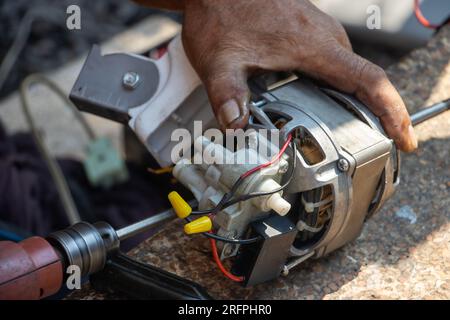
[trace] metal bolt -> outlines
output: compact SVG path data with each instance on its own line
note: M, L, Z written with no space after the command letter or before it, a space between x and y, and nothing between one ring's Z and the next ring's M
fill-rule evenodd
M347 172L349 170L350 166L349 162L346 159L342 158L343 159L339 159L338 164L338 168L340 171Z
M289 167L288 163L286 162L282 164L280 164L278 172L282 174L286 173L288 171Z
M225 256L229 256L233 253L233 249L232 246L227 246L224 251L225 251L224 254Z
M261 107L267 103L267 101L263 99L261 100L253 102L254 101L252 101L249 103L254 105L254 106L259 108L260 107Z
M140 77L138 73L134 72L129 72L125 73L122 80L124 87L131 90L136 88L140 82Z

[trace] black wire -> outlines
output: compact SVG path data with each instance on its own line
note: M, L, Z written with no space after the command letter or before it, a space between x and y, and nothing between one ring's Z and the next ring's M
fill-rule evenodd
M259 241L262 240L262 237L257 237L246 239L235 239L222 237L215 234L209 233L203 233L206 237L214 239L222 242L234 244L245 245L251 244Z
M230 191L225 194L222 198L218 204L211 212L212 216L213 215L217 214L217 212L223 209L227 203L228 202L229 202L242 184L245 178L239 177L237 181L235 182Z
M266 192L256 192L241 196L235 199L230 200L234 195L244 180L240 177L232 187L232 189L222 197L221 201L213 209L194 211L190 214L195 215L212 214L216 213L221 210L229 207L239 202L248 200L252 198L270 195L281 191L285 189L289 185L292 180L294 176L296 165L297 158L296 156L297 150L295 140L291 144L293 151L293 162L290 175L288 179L285 184L274 190Z
M199 215L210 214L214 215L219 211L229 206L227 204L234 195L239 187L240 187L244 180L240 176L236 182L235 182L230 191L224 194L224 195L219 202L214 208L206 210L199 210L193 211L192 210L191 215Z
M196 210L191 212L191 215L203 215L210 214L212 210L213 209L209 209L205 210Z
M271 191L265 192L256 192L241 196L233 200L230 200L234 195L244 180L240 176L239 178L232 187L231 190L224 195L217 205L217 206L212 209L208 210L203 210L193 211L190 215L196 215L213 214L236 203L247 200L257 197L270 195L281 191L285 189L291 182L293 178L295 172L296 166L297 151L295 139L291 144L293 152L293 159L290 176L287 181L283 185L276 189ZM209 238L215 239L215 240L227 243L245 245L254 243L263 239L260 236L248 239L233 239L220 236L210 233L205 233L202 234ZM190 219L186 218L186 220L190 222Z
M264 192L255 192L244 195L237 198L229 201L225 204L223 208L226 208L235 204L239 202L245 201L253 198L258 197L270 195L281 191L285 189L291 182L293 179L296 167L296 155L297 151L296 144L294 141L291 145L293 152L293 160L292 165L290 170L291 170L288 180L281 186L278 188L270 191Z
M203 233L203 235L209 238L215 239L215 240L227 243L243 245L251 244L261 240L263 239L260 237L256 237L248 239L235 239L223 237L218 235L206 232ZM185 219L188 223L192 221L189 217L185 218Z

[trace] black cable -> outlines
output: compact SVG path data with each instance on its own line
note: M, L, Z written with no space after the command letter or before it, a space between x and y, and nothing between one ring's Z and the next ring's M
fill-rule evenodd
M230 191L224 195L218 205L214 208L209 210L205 210L193 211L190 215L198 215L211 214L216 211L226 208L234 204L239 202L244 201L257 197L270 195L279 192L283 190L292 182L294 175L296 167L297 161L297 152L296 141L292 141L291 145L293 152L293 158L292 165L290 169L290 174L288 179L283 185L276 189L266 192L256 192L241 196L233 200L230 200L244 180L244 179L239 178L236 182L232 187ZM215 234L209 233L203 233L204 236L223 242L227 243L243 245L250 244L254 243L261 240L261 237L256 237L248 239L233 239L219 236ZM187 218L186 220L190 222L191 220Z
M237 190L242 183L244 179L239 178L233 186L231 190L223 196L221 200L216 207L212 209L192 211L191 215L200 215L211 214L218 211L229 207L239 202L245 201L256 197L267 196L279 192L283 190L292 182L294 175L296 167L297 161L296 152L297 154L297 149L295 141L291 143L291 145L293 152L293 162L290 171L291 171L288 179L283 185L276 189L270 191L264 192L255 192L245 195L244 195L232 200L230 200Z
M218 204L213 210L212 208L211 214L213 215L217 214L217 212L225 208L225 206L232 198L238 189L242 184L244 180L242 177L239 177L238 179L232 187L230 191L224 194L224 195Z
M205 210L199 210L193 211L192 210L191 215L199 215L210 214L214 215L219 211L229 206L227 204L229 201L234 195L244 180L240 176L238 179L232 187L230 191L224 194L224 195L219 202L214 208Z
M53 82L41 75L37 74L31 74L22 82L19 93L21 101L21 105L27 122L33 135L35 141L40 153L45 161L47 165L52 178L54 181L59 196L70 224L75 224L81 220L80 216L71 192L68 186L67 182L57 161L53 158L45 144L44 140L41 136L33 119L30 108L31 98L28 93L30 87L34 84L41 84L52 90L56 94L67 103L68 106L71 107L75 115L84 127L91 140L95 138L95 134L81 114L72 104L63 91Z
M17 33L10 48L8 50L3 60L0 65L0 91L6 82L8 77L18 58L21 52L25 47L28 38L32 29L32 25L36 19L43 19L57 25L62 25L61 21L54 17L58 17L63 11L48 6L42 7L33 7L26 12L24 16L20 21Z
M198 210L192 211L190 215L206 215L211 213L213 209L208 209L206 210Z
M293 152L293 160L292 165L290 170L291 170L288 180L281 186L278 188L270 191L264 192L255 192L244 195L241 196L235 199L229 201L224 205L222 209L226 208L235 204L239 202L245 201L256 197L266 196L279 192L283 190L290 184L293 179L296 167L296 163L297 159L296 154L297 154L297 150L295 140L291 145Z
M227 243L243 245L251 244L261 240L263 239L260 237L256 237L248 239L235 239L223 237L212 233L204 232L203 235L209 238L215 239L215 240ZM185 218L185 219L188 223L192 221L189 217Z
M206 237L214 239L222 242L234 244L245 245L251 244L259 241L262 240L262 237L257 237L246 239L234 239L222 237L212 233L203 233Z
M264 192L255 192L245 195L239 197L233 200L231 200L237 190L241 185L244 180L240 177L235 183L232 187L230 191L225 194L219 202L213 209L205 210L194 211L190 214L195 215L214 214L221 210L229 207L239 202L245 201L253 198L258 197L270 195L281 191L285 189L291 182L293 178L295 171L297 158L296 156L297 150L295 140L291 144L293 151L293 162L290 175L288 180L283 185L276 189L270 191Z

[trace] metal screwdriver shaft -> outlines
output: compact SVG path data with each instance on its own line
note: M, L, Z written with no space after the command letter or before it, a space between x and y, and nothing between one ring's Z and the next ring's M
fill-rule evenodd
M146 219L125 227L116 231L117 236L121 241L148 230L168 220L175 218L176 216L172 209L167 210ZM189 202L188 202L191 207L195 207L198 203L194 200Z
M414 126L423 122L440 114L444 112L450 108L450 99L447 99L447 100L437 103L429 107L419 111L411 116L411 121Z

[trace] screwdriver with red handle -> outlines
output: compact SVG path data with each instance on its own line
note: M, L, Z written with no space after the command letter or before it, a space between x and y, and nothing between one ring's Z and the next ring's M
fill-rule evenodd
M38 299L46 297L55 293L61 288L63 281L63 263L60 255L48 241L40 237L32 237L17 243L10 241L0 241L0 299Z
M109 224L102 222L91 224L84 222L80 222L68 228L52 233L46 238L34 236L17 243L10 241L0 241L0 299L42 299L58 292L63 285L66 268L74 264L80 271L80 276L90 275L103 269L106 262L108 255L118 249L120 241L130 236L132 232L136 232L136 224L133 229L128 228L125 234L122 229L116 232ZM161 218L161 214L144 221L154 224L156 218Z
M125 285L125 293L133 295L134 291L141 294L135 298L176 299L211 299L205 290L196 283L155 267L135 261L120 252L119 247L120 241L146 231L164 222L176 217L173 210L168 210L116 231L112 226L104 222L99 222L92 224L85 222L80 222L66 229L52 233L47 237L31 237L17 243L10 241L0 241L0 300L22 300L41 299L57 293L63 285L67 275L66 271L69 266L77 266L80 271L80 276L97 276L107 269L109 275L118 270L117 274L113 274L113 278Z

